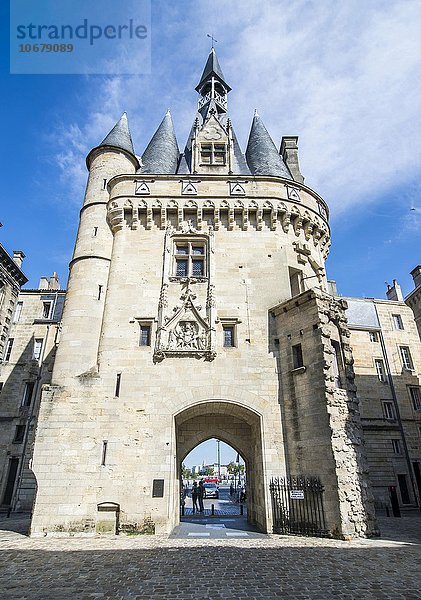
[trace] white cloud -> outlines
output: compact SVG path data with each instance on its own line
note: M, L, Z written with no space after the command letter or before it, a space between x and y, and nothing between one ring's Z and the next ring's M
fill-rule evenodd
M72 175L74 185L80 189L80 203L85 178L84 157L89 149L103 139L123 110L127 110L137 151L141 152L167 109L171 105L181 148L185 142L194 114L196 97L193 89L199 77L206 58L207 33L213 30L218 41L217 50L223 70L233 90L230 96L231 115L244 149L254 107L258 110L277 144L282 134L298 134L300 138L300 163L307 183L325 197L336 215L354 209L356 205L375 201L383 194L413 179L421 168L421 129L419 118L421 37L419 31L421 4L416 0L372 1L362 6L359 0L327 0L315 3L304 1L285 2L280 0L236 2L206 0L198 3L156 3L152 44L152 76L88 78L85 111L77 122L62 126L58 138L62 143L56 159L64 173ZM136 55L127 59L136 63Z

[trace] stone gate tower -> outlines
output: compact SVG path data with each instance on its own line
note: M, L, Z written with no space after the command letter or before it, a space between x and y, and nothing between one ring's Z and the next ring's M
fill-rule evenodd
M271 531L272 517L269 494L270 477L301 473L320 476L324 485L327 526L333 534L348 536L369 534L373 527L371 497L368 489L344 304L328 294L324 263L330 243L327 206L321 197L305 185L299 169L296 137L283 137L279 153L257 112L254 116L245 155L241 150L228 114L229 89L213 48L198 85L198 109L184 152L180 153L169 111L139 159L134 152L126 114L87 158L89 176L70 273L61 334L51 385L44 387L33 464L38 490L32 526L33 535L66 531L85 532L113 530L110 514L99 510L108 502L119 506L121 530L169 532L179 519L179 482L181 461L199 443L214 436L233 446L244 458L248 469L248 517L264 530Z

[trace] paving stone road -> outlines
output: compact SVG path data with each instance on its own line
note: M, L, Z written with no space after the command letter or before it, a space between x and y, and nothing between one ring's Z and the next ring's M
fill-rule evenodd
M27 523L22 517L0 518L0 596L1 600L18 599L38 600L53 599L164 599L168 600L213 599L270 599L280 598L324 600L329 599L421 599L421 516L415 518L379 519L383 534L381 538L348 542L325 539L268 535L255 537L225 539L153 536L76 538L29 538L22 534Z

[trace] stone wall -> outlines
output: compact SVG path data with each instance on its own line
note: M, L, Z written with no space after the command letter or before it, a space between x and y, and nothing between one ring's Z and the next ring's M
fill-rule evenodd
M288 467L292 475L301 474L319 476L325 488L325 507L328 527L332 534L343 537L365 535L370 535L376 532L373 501L370 490L359 411L359 404L354 383L353 362L345 313L346 303L318 290L313 290L304 293L272 309L276 323L276 343L279 347L278 358L281 386L281 408L284 415L284 428ZM293 364L293 346L301 345L303 361L301 367ZM334 368L334 342L339 351L338 370Z

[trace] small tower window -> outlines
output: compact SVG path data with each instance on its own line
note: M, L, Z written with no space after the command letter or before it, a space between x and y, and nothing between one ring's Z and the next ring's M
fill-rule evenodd
M201 160L201 164L210 165L226 165L226 144L222 143L207 143L205 144L201 144L200 154Z

